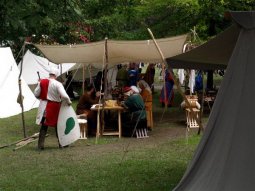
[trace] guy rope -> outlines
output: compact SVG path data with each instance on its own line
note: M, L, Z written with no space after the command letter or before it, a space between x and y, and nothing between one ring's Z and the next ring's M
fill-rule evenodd
M179 82L172 71L170 67L170 74L172 75L175 85L176 83L177 89L183 98L185 102L185 103L188 107L190 110L192 115L195 116L195 119L198 125L199 125L199 129L198 134L200 134L200 131L203 130L203 126L202 126L201 122L195 114L194 110L193 109L190 104L190 103L182 91L180 86ZM152 38L153 41L161 57L162 61L165 67L166 63L167 64L163 54L155 39L153 34L151 30L149 28L147 29Z

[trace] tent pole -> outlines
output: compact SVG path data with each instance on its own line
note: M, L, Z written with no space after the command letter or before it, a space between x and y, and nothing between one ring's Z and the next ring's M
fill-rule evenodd
M107 76L108 70L107 72L108 68L108 49L107 40L109 39L105 38L105 63L106 61L105 67L103 72L105 73L103 74L104 78L103 81L104 79L104 91L103 102L105 97L106 96L107 88Z
M103 133L105 126L104 110L105 104L105 99L107 92L108 85L107 82L108 65L108 45L107 43L108 39L106 36L105 41L105 62L103 74L104 79L103 80L104 84L103 82L104 88L104 93L102 99L103 97L102 102L103 106L102 107L102 119L101 117L102 121L102 133Z
M82 89L82 94L84 94L85 86L85 65L83 65L83 76Z
M199 125L199 129L203 129L203 127L200 121L197 116L196 116L194 111L190 104L190 103L184 93L182 92L179 82L175 76L171 69L170 70L170 74L172 75L175 85L176 83L177 89L183 98L186 104L189 108L191 112L192 115L195 116L195 119L198 125ZM148 27L148 31L151 36L156 47L161 57L162 61L165 65L167 64L163 54L155 39L153 34L151 30Z
M104 57L103 62L103 75L101 76L104 76L104 93L106 92L107 85L106 82L106 78L108 63L108 53L107 40L108 40L106 36L105 41L104 54L103 59ZM104 129L104 106L105 98L104 100L105 95L102 97L101 93L102 89L102 82L101 84L100 89L100 93L99 104L103 103L102 104L102 115L101 119L102 123L102 129ZM96 140L96 144L98 141L99 136L100 134L100 109L98 110L97 121L97 127ZM101 80L102 81L102 77Z
M204 109L204 101L205 91L204 78L204 72L202 72L202 81L203 85L202 94L201 105L202 103L201 108L201 117L202 117Z
M202 94L201 106L200 115L200 123L202 123L202 120L204 108L204 100L205 92L204 77L204 72L202 71L201 70L202 74L202 81L203 85ZM198 134L200 134L201 129L199 127Z
M62 66L62 62L60 65L60 76L62 76L63 71Z
M62 75L64 74L63 73L63 66L61 62L60 67L60 79L63 84L64 80Z
M166 101L167 103L168 101L168 99L166 95L166 84L165 73L165 69L166 67L164 61L162 64L162 73L163 81L164 95L164 99L165 111L167 107ZM170 73L171 75L171 72ZM169 97L170 99L170 96Z
M22 116L22 121L23 133L25 139L27 136L25 125L24 112L23 98L22 93L22 86L21 77L23 64L23 60L25 51L25 46L26 42L25 41L22 47L22 57L20 71L18 79L19 88L19 92L18 99L21 107L22 113L21 112Z

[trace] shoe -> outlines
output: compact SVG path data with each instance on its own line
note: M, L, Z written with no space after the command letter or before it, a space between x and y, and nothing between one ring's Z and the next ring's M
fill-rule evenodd
M59 145L59 147L60 149L69 147L69 145L63 146Z
M44 150L44 147L38 146L38 150Z

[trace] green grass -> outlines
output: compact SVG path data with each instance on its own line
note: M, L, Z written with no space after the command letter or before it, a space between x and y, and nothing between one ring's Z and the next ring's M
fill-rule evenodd
M201 138L191 131L188 141L184 133L177 136L171 136L171 130L185 132L184 116L184 112L178 107L171 108L166 110L162 121L160 121L161 115L163 110L158 103L158 93L155 93L154 103L155 129L150 133L150 137L145 139L106 137L99 138L97 145L94 137L87 140L79 140L66 149L58 149L58 145L54 129L50 128L45 143L45 150L40 152L36 149L37 141L15 151L10 147L0 149L0 159L1 163L0 172L0 190L82 190L114 190L118 191L126 190L137 191L135 190L156 191L172 190L179 182L189 162L200 139ZM20 115L0 120L0 145L11 143L20 139L23 137L22 124ZM39 130L39 126L34 124L37 109L25 113L27 135L31 135ZM169 138L164 132L170 132ZM72 104L75 108L76 101Z

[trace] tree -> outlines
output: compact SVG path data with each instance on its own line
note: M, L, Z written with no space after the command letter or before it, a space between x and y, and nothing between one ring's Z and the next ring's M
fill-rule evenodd
M230 10L254 10L254 4L253 0L114 0L110 1L100 0L64 0L60 1L44 0L19 0L15 1L7 0L2 0L0 3L0 25L4 30L0 30L0 42L2 46L11 46L16 55L25 40L35 43L44 43L51 44L55 43L62 44L85 43L92 41L102 40L106 37L113 39L121 39L140 40L150 38L146 28L151 28L156 38L162 38L187 33L195 26L198 34L200 38L205 40L217 34L227 27L231 23L224 18L225 11Z

